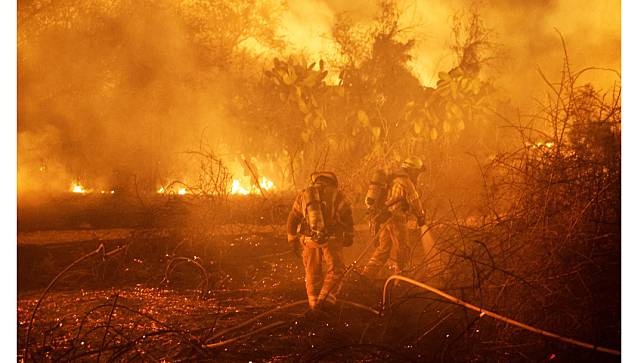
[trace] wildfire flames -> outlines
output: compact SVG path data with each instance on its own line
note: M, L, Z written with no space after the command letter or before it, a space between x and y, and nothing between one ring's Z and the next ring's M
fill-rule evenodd
M263 175L256 183L247 182L245 183L240 179L233 179L229 190L230 194L237 195L258 195L263 192L275 190L275 183ZM192 194L187 187L160 187L156 192L159 194L172 194L183 195Z
M87 191L80 183L76 182L73 182L71 188L71 192L76 193L84 194L88 192Z
M156 192L159 194L172 194L183 195L190 194L187 188L185 187L176 187L168 186L167 188L165 187L160 187Z
M242 195L257 194L261 194L262 191L270 191L275 189L275 186L273 182L264 176L258 179L259 189L256 184L242 185L242 182L238 179L233 179L230 191L231 194Z
M260 187L265 190L270 190L274 187L274 183L266 178L267 177L262 177L260 181Z
M85 187L79 182L74 182L73 181L69 190L73 193L81 194L85 194L92 193L92 190L88 189ZM113 190L108 190L110 191L102 190L101 189L100 194L113 194L116 192Z
M527 142L525 144L526 147L535 149L538 148L544 147L550 149L555 145L553 142L545 142L539 141L535 143Z
M242 187L240 182L238 179L234 179L231 188L231 194L235 194L246 195L250 194L250 191L247 189L243 187Z

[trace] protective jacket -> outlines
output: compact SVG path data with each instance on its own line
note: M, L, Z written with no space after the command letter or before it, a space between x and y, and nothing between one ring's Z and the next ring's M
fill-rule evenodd
M385 204L388 208L390 213L402 216L407 214L411 214L417 218L425 218L425 213L420 198L420 196L414 184L409 176L402 171L399 171L394 174Z
M298 194L290 211L287 222L287 232L289 240L298 238L302 246L302 257L305 270L305 280L309 306L313 309L320 303L335 303L335 296L344 268L342 257L342 247L353 244L353 221L351 205L343 193L333 186L326 185L322 183L316 183ZM324 227L322 231L318 230L320 222L317 215L313 217L309 214L315 213L315 203L319 203Z
M419 222L424 224L425 214L418 191L411 179L404 171L400 170L393 174L384 208L387 208L387 217L380 227L378 233L379 244L362 272L369 278L374 278L380 269L389 261L393 266L394 273L400 273L410 260L408 239L407 220L411 213Z
M353 235L353 222L352 211L350 203L342 192L334 188L319 185L313 187L318 189L320 198L323 206L322 210L325 227L325 232L326 238L343 240L343 244L351 244ZM313 231L307 218L306 195L308 190L304 189L297 195L287 219L287 233L290 239L296 236L313 237Z

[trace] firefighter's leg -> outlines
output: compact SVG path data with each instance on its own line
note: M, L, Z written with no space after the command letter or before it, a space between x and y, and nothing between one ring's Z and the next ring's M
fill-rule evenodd
M322 303L335 304L336 300L335 294L339 287L340 280L344 271L344 265L342 259L342 244L338 241L334 240L327 243L322 250L324 257L326 274L324 280L318 299L318 303Z
M363 271L364 275L369 278L374 278L378 272L386 262L388 260L392 246L392 241L390 229L390 223L386 223L381 226L379 233L379 244L373 253L370 259L367 263Z
M394 264L394 273L399 274L406 268L408 263L410 250L408 240L408 232L405 220L402 219L394 221L391 225L391 240L392 238L391 259Z
M305 245L302 252L303 263L305 270L305 282L309 306L313 309L317 303L317 299L322 283L322 265L323 265L321 249L308 247Z

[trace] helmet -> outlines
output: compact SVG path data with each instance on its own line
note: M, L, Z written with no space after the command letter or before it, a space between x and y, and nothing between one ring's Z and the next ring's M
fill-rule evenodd
M333 172L327 171L321 171L319 172L313 172L310 176L311 184L322 183L336 187L338 187L338 182L337 177Z
M419 157L415 156L410 156L402 162L401 167L404 169L409 169L416 170L420 172L421 172L425 171L425 167L422 160Z

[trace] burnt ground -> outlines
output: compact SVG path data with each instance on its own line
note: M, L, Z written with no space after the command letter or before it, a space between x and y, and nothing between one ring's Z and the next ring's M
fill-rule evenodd
M96 359L102 346L104 360L138 359L169 360L217 358L226 361L288 361L304 358L317 348L329 346L327 339L355 341L372 322L373 313L349 306L325 316L304 316L306 306L301 304L269 316L249 326L225 335L222 339L242 335L278 320L285 323L277 329L215 349L198 348L198 342L204 343L210 336L278 306L305 299L302 267L275 234L258 234L216 238L214 243L202 247L202 256L189 256L207 271L207 283L195 263L175 259L173 272L167 271L177 244L169 237L145 238L159 235L158 231L147 231L128 241L128 249L106 258L94 256L67 272L47 294L37 312L30 335L30 357L35 360L61 360ZM19 246L19 275L18 326L19 350L23 349L30 316L42 292L53 277L76 259L94 250L97 244L90 241ZM124 245L124 241L102 241L108 253ZM370 304L375 306L379 293L374 288ZM108 320L110 329L105 333Z
M18 232L18 357L33 361L206 361L242 362L424 361L465 362L616 361L616 359L511 328L513 335L499 335L501 323L449 303L430 293L402 284L392 288L390 309L380 316L383 280L371 282L354 273L346 278L340 297L343 302L326 312L312 314L307 311L302 265L286 247L281 224L260 223L264 219L253 217L258 223L235 223L216 226L207 233L191 229L186 225L174 229L147 224L118 228L118 223L104 224L98 228L78 218L70 230L50 230L55 221L40 229L35 222ZM352 261L368 246L368 231L361 229L355 245L345 250L345 261ZM29 319L40 301L31 326ZM34 211L23 211L23 217ZM52 280L56 283L46 290Z

